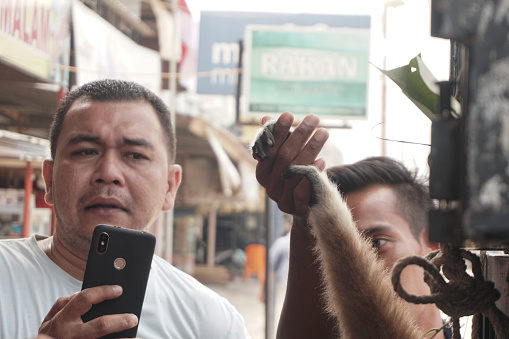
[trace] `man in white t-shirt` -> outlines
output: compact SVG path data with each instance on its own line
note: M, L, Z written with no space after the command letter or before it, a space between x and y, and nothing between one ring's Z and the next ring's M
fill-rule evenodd
M120 296L123 290L118 286L102 286L80 291L93 229L97 224L107 224L134 229L144 230L154 223L160 212L172 209L176 192L181 180L181 167L175 164L175 138L168 109L156 95L136 83L114 80L100 80L82 86L70 92L61 103L50 130L51 158L43 163L43 174L46 185L45 201L54 206L57 219L54 236L0 241L0 284L2 291L0 302L0 338L32 338L39 333L58 338L94 338L134 327L140 321L132 314L107 315L84 323L80 318L93 304ZM248 337L242 318L229 302L155 255L153 262L137 335L146 338L243 338Z

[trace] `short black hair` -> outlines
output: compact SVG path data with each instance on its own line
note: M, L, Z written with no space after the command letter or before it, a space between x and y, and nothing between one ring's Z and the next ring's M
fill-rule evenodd
M54 117L49 131L51 155L52 159L55 159L56 150L59 137L65 117L70 108L79 99L88 99L92 101L103 102L131 102L144 101L150 104L154 108L163 129L170 162L175 162L176 146L175 135L171 120L171 114L169 109L163 101L154 93L141 85L134 82L114 79L105 79L90 82L74 89L70 91L62 101Z
M417 240L420 235L428 226L428 211L433 205L429 195L428 187L425 180L417 176L417 172L408 170L400 161L387 157L371 157L352 164L332 167L327 169L327 175L337 186L339 191L344 195L364 189L374 185L384 185L390 187L395 192L397 199L397 208L403 218L409 223L411 232Z

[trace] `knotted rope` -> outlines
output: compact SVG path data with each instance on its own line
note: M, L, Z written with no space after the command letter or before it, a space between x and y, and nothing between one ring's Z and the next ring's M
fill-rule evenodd
M442 245L441 250L433 251L423 258L416 256L400 259L392 269L392 281L394 288L398 295L407 301L417 304L426 304L433 303L446 314L451 317L453 325L453 339L461 339L459 318L464 316L477 315L481 313L487 316L493 325L497 338L506 338L509 334L509 318L496 307L495 303L500 297L500 292L496 290L493 282L484 280L481 264L479 257L468 251L457 248L450 248L446 245ZM400 279L403 269L410 265L417 265L424 269L424 280L430 288L431 294L427 295L414 295L409 293L401 286ZM466 272L465 259L471 262L473 277ZM472 332L472 338L477 338L477 332ZM447 283L444 277L449 281Z

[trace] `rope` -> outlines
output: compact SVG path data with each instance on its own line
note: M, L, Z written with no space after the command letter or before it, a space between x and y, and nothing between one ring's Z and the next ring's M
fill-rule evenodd
M453 325L453 339L461 339L459 328L459 317L474 315L481 313L487 316L493 325L497 338L506 338L509 334L509 318L496 307L495 303L500 297L500 293L495 287L493 282L484 280L483 273L479 257L468 251L457 248L450 248L446 245L442 245L440 250L431 252L425 258L416 256L400 259L395 265L392 272L392 281L394 288L398 295L407 301L417 304L426 304L433 303L446 314L451 317ZM401 285L400 278L403 270L410 265L417 265L424 269L424 280L430 288L431 294L418 296L408 293ZM473 276L467 274L465 260L471 261ZM478 331L472 331L472 339L477 337ZM474 320L473 327L479 326Z
M478 312L478 314L475 314L472 319L472 336L474 336L474 333L479 333L480 327L481 316Z

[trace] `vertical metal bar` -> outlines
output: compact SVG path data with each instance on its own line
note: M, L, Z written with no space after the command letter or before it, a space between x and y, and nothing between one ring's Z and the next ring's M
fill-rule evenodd
M243 79L242 72L243 62L242 64L243 52L243 39L239 40L239 57L238 68L239 70L237 80L236 104L236 123L238 124L240 123L241 99L242 83Z
M274 328L274 288L273 275L271 270L273 266L270 260L269 250L274 240L273 232L274 228L275 211L276 205L267 195L265 203L266 207L266 217L265 224L267 225L266 236L266 261L265 296L265 339L272 339L275 333Z
M33 188L32 170L31 163L27 161L26 165L27 163L25 174L25 182L24 186L25 191L24 208L23 222L22 233L22 237L25 238L30 236L30 230L31 200Z
M207 267L213 267L215 263L215 251L216 245L217 213L217 205L213 204L209 205L208 226L207 249Z
M170 77L169 81L170 93L170 106L171 122L175 135L177 130L176 125L176 118L177 112L176 107L178 86L177 85L177 51L179 47L177 44L178 39L178 35L177 24L179 24L178 17L178 0L173 0L171 4L174 25L173 33L170 66ZM164 213L165 215L166 230L165 235L165 246L166 260L172 264L173 250L174 218L174 211L173 209Z

